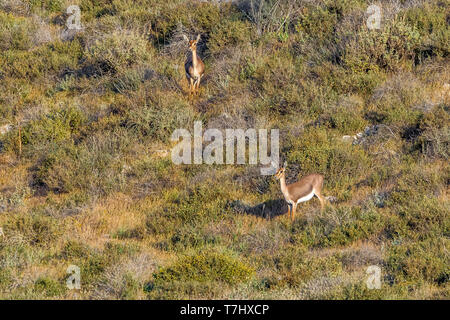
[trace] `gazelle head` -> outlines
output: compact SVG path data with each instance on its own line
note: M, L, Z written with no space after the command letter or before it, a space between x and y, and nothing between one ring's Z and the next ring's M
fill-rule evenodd
M276 171L275 175L274 175L276 179L280 179L285 175L285 171L287 164L287 163L285 160L283 167L280 168Z
M194 40L189 40L184 34L184 38L187 42L188 40L188 46L191 51L195 51L197 48L197 44L200 39L200 34L198 34L197 38Z

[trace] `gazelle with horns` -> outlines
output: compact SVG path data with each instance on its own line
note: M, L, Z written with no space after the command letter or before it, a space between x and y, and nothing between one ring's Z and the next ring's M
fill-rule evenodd
M323 210L325 203L325 199L321 193L324 179L322 175L318 174L311 174L302 178L298 181L292 184L286 185L285 174L285 170L288 163L284 162L284 166L276 171L275 177L280 180L281 190L288 205L288 212L290 216L292 221L294 221L297 205L302 202L305 202L309 200L315 195L317 196L321 204L321 210Z
M189 44L189 48L192 52L192 56L187 59L185 65L186 76L189 82L189 96L194 95L198 93L200 82L204 74L205 67L203 62L197 54L197 44L200 39L200 33L195 40L189 40L185 34L184 38Z

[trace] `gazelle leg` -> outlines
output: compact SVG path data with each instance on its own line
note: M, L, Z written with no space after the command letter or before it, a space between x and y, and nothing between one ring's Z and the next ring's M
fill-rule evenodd
M192 95L194 92L194 82L193 78L190 78L190 85L189 92L189 96L193 96Z
M200 76L197 81L196 90L197 94L199 94L199 89L201 78Z
M197 83L198 85L198 80L199 79L195 80L194 85L194 96L197 96L198 94L198 88Z
M291 212L291 206L289 202L288 204L288 212L287 213L290 218Z
M320 202L321 206L321 211L323 211L325 206L325 200L323 196L322 196L320 192L316 192L315 194L318 198Z
M295 218L296 209L297 207L297 203L293 203L295 204L292 204L292 212L291 221L294 222Z

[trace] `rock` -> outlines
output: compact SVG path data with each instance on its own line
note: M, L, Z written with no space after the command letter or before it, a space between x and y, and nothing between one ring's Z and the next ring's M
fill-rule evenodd
M7 133L12 129L12 125L8 124L1 126L0 127L0 135L6 134Z
M158 157L164 158L168 156L169 152L170 151L163 149L159 149L161 150L157 150L153 153Z
M125 174L130 171L131 171L132 168L129 166L125 164L123 164L121 173L124 174Z
M364 135L367 136L373 135L377 133L379 127L378 125L374 125L369 127L369 126L365 128Z
M344 135L342 138L342 140L347 141L349 142L354 140L354 137L353 137L349 135Z
M333 203L333 202L337 202L337 198L333 196L326 196L325 199L330 202Z
M378 125L372 125L374 126L369 126L365 128L363 132L360 132L353 136L353 144L355 145L364 144L368 141L368 137L378 135L379 133L380 126Z
M60 37L62 41L72 41L79 32L83 30L81 29L70 29L66 28L61 32Z

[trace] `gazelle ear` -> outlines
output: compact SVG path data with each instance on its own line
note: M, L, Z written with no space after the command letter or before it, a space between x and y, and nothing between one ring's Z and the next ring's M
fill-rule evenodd
M183 38L185 41L189 41L188 37L184 34L183 33Z
M286 168L287 166L287 161L285 161L283 167Z
M197 43L200 39L200 35L201 36L199 33L196 39Z

